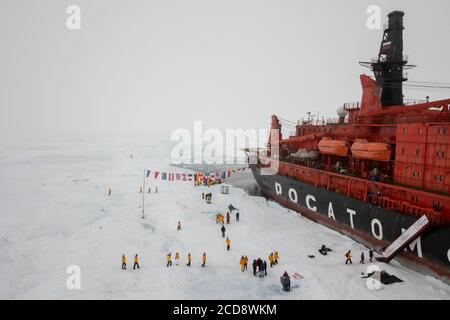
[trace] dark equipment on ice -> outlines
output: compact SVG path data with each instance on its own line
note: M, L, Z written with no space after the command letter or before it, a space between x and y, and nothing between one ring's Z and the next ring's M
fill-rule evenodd
M389 284L404 282L404 281L393 275L388 274L386 271L383 270L379 272L374 272L376 271L370 273L365 276L361 277L362 278L370 278L377 274L378 273L379 277L381 283L385 285L391 285Z
M327 255L328 252L332 251L332 249L325 247L327 246L323 244L319 250L318 251L323 255Z

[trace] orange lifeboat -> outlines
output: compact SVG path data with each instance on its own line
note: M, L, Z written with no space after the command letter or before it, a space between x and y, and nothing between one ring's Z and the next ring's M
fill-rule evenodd
M369 142L364 139L356 139L351 148L351 151L354 156L360 158L373 160L384 161L389 161L391 156L391 148L389 144L383 143L375 143Z
M342 140L334 140L328 137L323 137L325 138L322 138L318 145L319 151L324 154L329 154L343 156L347 156L348 154L349 145L346 141Z

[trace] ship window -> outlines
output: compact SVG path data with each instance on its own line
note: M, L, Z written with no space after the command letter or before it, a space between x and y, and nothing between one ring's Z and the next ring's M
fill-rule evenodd
M403 134L407 134L407 129L405 126L403 129Z
M445 158L445 152L443 151L437 151L436 154L437 158Z
M418 134L422 134L423 132L423 128L419 128L418 130Z
M401 154L404 154L405 152L405 148L402 148L401 150Z
M447 135L447 128L439 128L438 131L438 135Z
M419 156L419 152L420 153L418 148L417 150L416 148L416 156Z
M433 201L432 206L433 204L433 208L442 208L442 203L438 201Z
M417 202L419 202L419 198L417 196L413 195L412 197L412 201Z
M419 177L419 172L415 171L413 171L413 177Z

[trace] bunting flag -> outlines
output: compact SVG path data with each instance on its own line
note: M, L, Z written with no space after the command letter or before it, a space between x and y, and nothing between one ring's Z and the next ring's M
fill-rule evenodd
M166 181L195 181L199 183L206 181L215 180L219 180L229 178L233 174L245 171L248 167L242 167L240 168L232 169L225 171L219 171L211 173L205 172L186 173L178 172L165 172L149 170L145 170L145 176L148 178L160 179Z

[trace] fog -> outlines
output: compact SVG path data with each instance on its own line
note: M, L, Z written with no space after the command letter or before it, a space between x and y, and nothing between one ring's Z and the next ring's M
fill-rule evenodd
M393 10L405 11L404 47L410 63L419 65L409 73L410 80L450 82L449 43L450 26L448 19L449 1L367 1L355 0L339 1L185 0L116 0L112 1L98 0L42 0L38 1L0 0L0 133L4 139L26 134L53 134L145 132L168 136L176 128L192 129L194 120L202 120L205 128L268 128L271 113L295 121L303 117L309 111L334 118L338 106L346 102L360 100L359 74L371 71L360 66L357 61L367 61L377 55L383 31L366 28L367 7L373 4L381 7L382 26L387 20L386 15ZM66 26L68 5L77 4L81 10L81 30L69 30ZM448 98L450 93L434 91L405 90L405 98L424 98L427 94L433 99Z

